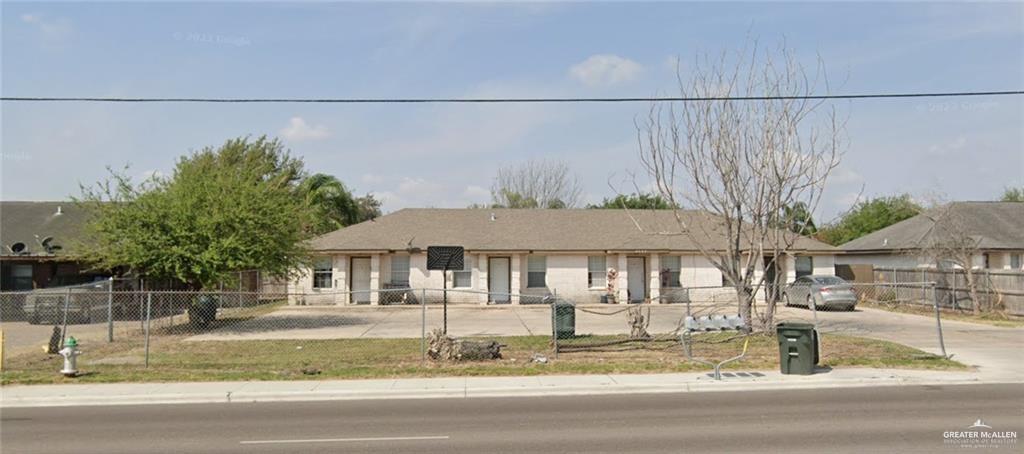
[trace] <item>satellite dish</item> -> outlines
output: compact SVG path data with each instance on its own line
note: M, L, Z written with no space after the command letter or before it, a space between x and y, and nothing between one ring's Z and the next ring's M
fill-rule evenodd
M48 253L53 253L54 249L59 249L59 246L55 246L51 243L53 243L54 237L48 236L38 241L43 249Z
M11 252L15 254L22 254L27 252L27 248L25 244L21 242L16 242L8 247Z

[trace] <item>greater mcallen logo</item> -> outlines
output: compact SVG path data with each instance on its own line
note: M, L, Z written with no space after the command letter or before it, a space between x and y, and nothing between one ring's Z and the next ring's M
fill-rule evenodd
M981 419L977 419L974 423L965 430L959 431L947 431L943 433L944 443L950 445L954 445L967 448L973 447L980 448L997 448L1003 446L1015 446L1018 435L1016 431L999 431L995 430Z

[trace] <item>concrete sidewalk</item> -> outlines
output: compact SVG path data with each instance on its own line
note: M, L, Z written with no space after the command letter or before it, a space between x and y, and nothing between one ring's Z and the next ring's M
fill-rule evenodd
M629 375L558 375L523 377L454 377L411 379L342 380L322 381L276 381L116 384L24 385L0 387L0 408L60 406L303 401L338 400L497 397L587 395L600 394L700 392L863 387L913 385L938 385L1021 382L1020 376L1015 380L986 379L983 374L967 371L888 370L863 368L822 371L812 376L783 375L778 372L728 372L722 381L715 381L706 373Z

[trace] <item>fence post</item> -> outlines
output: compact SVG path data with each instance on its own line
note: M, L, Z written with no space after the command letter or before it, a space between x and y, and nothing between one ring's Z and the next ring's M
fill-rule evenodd
M70 300L71 296L71 289L67 288L65 291L65 297L63 318L61 335L61 339L59 348L63 347L65 340L69 307Z
M146 309L145 332L145 367L148 368L149 364L150 338L150 328L151 302L152 292L148 292L146 302Z
M933 289L933 303L936 321L937 332L941 351L943 357L948 359L949 357L947 354L944 343L944 339L942 329L940 312L938 302L937 293L935 290L935 286L938 285L934 282L932 283Z
M113 293L114 277L112 276L109 280L107 318L108 316L107 325L108 343L113 341Z
M554 300L550 306L551 318L551 329L553 342L554 358L557 359L558 357L558 333L556 321L557 300Z
M425 366L426 358L426 293L426 289L421 289L421 296L420 300L421 306L421 361Z

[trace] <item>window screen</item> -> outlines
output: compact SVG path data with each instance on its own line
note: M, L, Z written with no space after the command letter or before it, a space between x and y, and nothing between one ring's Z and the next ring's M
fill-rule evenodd
M607 279L606 256L590 256L588 259L588 287L593 288L604 288L607 284Z
M659 258L660 264L660 277L661 287L673 288L681 286L680 280L681 260L679 256L662 256Z
M527 278L527 287L532 288L541 288L546 287L546 257L542 256L530 255L528 259L527 269L528 273Z
M410 257L407 255L395 255L391 257L391 264L390 268L392 285L407 286L409 285L410 264Z
M333 281L333 267L331 257L317 257L314 262L313 288L331 288Z

